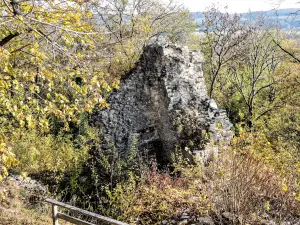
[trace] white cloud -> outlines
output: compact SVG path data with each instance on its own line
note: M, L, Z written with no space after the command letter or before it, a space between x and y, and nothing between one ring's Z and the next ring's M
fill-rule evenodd
M193 12L198 11L203 11L208 7L214 4L220 7L220 9L224 7L224 6L228 6L228 11L231 12L248 12L249 10L254 11L261 11L273 9L278 7L278 4L274 4L279 2L281 0L181 0L181 1L189 10ZM299 0L284 0L279 6L279 8L300 8L300 5Z

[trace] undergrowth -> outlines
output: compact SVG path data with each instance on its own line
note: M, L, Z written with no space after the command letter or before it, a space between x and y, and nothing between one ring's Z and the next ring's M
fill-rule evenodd
M235 137L230 147L223 150L207 168L198 163L189 164L182 158L174 163L174 171L161 171L153 164L143 176L137 177L131 174L128 180L118 183L113 189L108 191L108 197L109 207L102 212L131 224L158 224L163 220L171 220L179 216L184 212L188 211L191 216L200 216L209 215L217 222L222 223L223 213L231 213L233 224L259 224L263 218L269 218L279 223L300 216L300 202L299 169L296 164L292 165L284 171L280 165L290 158L281 156L279 161L270 160L270 152L271 148L269 143L263 143L264 139L259 139L249 133L241 132L240 136ZM273 152L274 157L277 155Z

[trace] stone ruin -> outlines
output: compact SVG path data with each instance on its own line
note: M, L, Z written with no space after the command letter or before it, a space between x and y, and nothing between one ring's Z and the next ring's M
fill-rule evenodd
M231 124L224 110L218 109L216 102L208 97L202 67L204 60L200 52L190 50L186 47L181 47L176 45L162 44L155 43L145 47L140 59L135 68L121 80L119 89L112 93L109 99L110 108L96 112L93 116L93 124L101 128L101 135L107 141L113 143L117 150L127 156L133 144L138 152L156 155L158 163L165 164L170 162L172 153L178 148L194 154L203 159L208 159L217 149L216 145L222 141L228 141L232 138Z

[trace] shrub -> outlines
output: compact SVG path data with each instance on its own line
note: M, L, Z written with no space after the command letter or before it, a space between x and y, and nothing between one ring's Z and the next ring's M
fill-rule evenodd
M15 142L11 144L12 150L15 154L19 162L18 170L21 171L31 173L39 173L44 171L61 172L71 168L80 163L84 161L87 157L87 148L78 149L74 147L71 136L61 134L57 136L54 136L50 134L43 136L39 135L37 132L33 131L27 132L22 131L14 133L14 138Z
M255 215L258 217L270 213L277 213L276 219L284 220L290 216L299 214L300 203L296 193L299 192L299 184L296 177L289 173L283 173L280 167L276 165L276 161L272 160L270 162L269 153L266 154L267 150L263 148L256 149L261 139L255 138L249 133L242 133L240 137L235 138L231 147L225 152L221 153L215 163L206 169L206 176L208 176L207 195L213 206L215 212L220 215L225 212L229 212L237 216L242 223L246 222L255 224ZM269 142L265 145L269 146Z
M111 207L118 208L119 216L116 218L127 221L131 224L160 224L161 221L167 219L172 219L173 216L179 216L188 208L190 213L200 215L207 214L210 207L208 204L206 195L203 191L203 187L201 183L187 177L173 177L167 172L158 171L156 167L152 167L145 175L145 176L137 181L132 177L130 181L118 184L109 194L110 204Z
M176 160L173 173L166 171L160 171L154 166L150 167L141 177L137 177L132 174L128 180L118 183L114 189L108 191L109 209L105 213L118 219L127 221L133 224L158 224L164 219L170 220L187 210L191 215L203 215L207 214L214 215L216 222L224 223L223 213L229 213L237 220L231 223L252 224L257 224L262 217L267 215L279 223L290 217L299 216L299 181L294 174L282 170L281 161L272 159L277 157L269 143L264 143L264 137L258 138L254 133L241 132L239 137L235 137L230 147L225 148L208 167L204 167L195 160L193 165L187 162L179 151L175 155ZM273 155L270 159L271 151Z

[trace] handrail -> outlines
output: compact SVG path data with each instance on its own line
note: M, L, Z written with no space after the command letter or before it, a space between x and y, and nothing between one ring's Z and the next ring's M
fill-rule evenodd
M51 204L52 204L52 211L53 225L59 225L58 220L59 218L67 221L77 225L94 225L93 223L87 222L79 219L59 212L58 210L58 206L61 207L68 209L75 212L78 212L85 215L92 217L101 221L107 222L111 224L118 225L130 225L126 223L125 223L94 213L73 206L65 203L63 203L53 199L46 199L45 201Z

